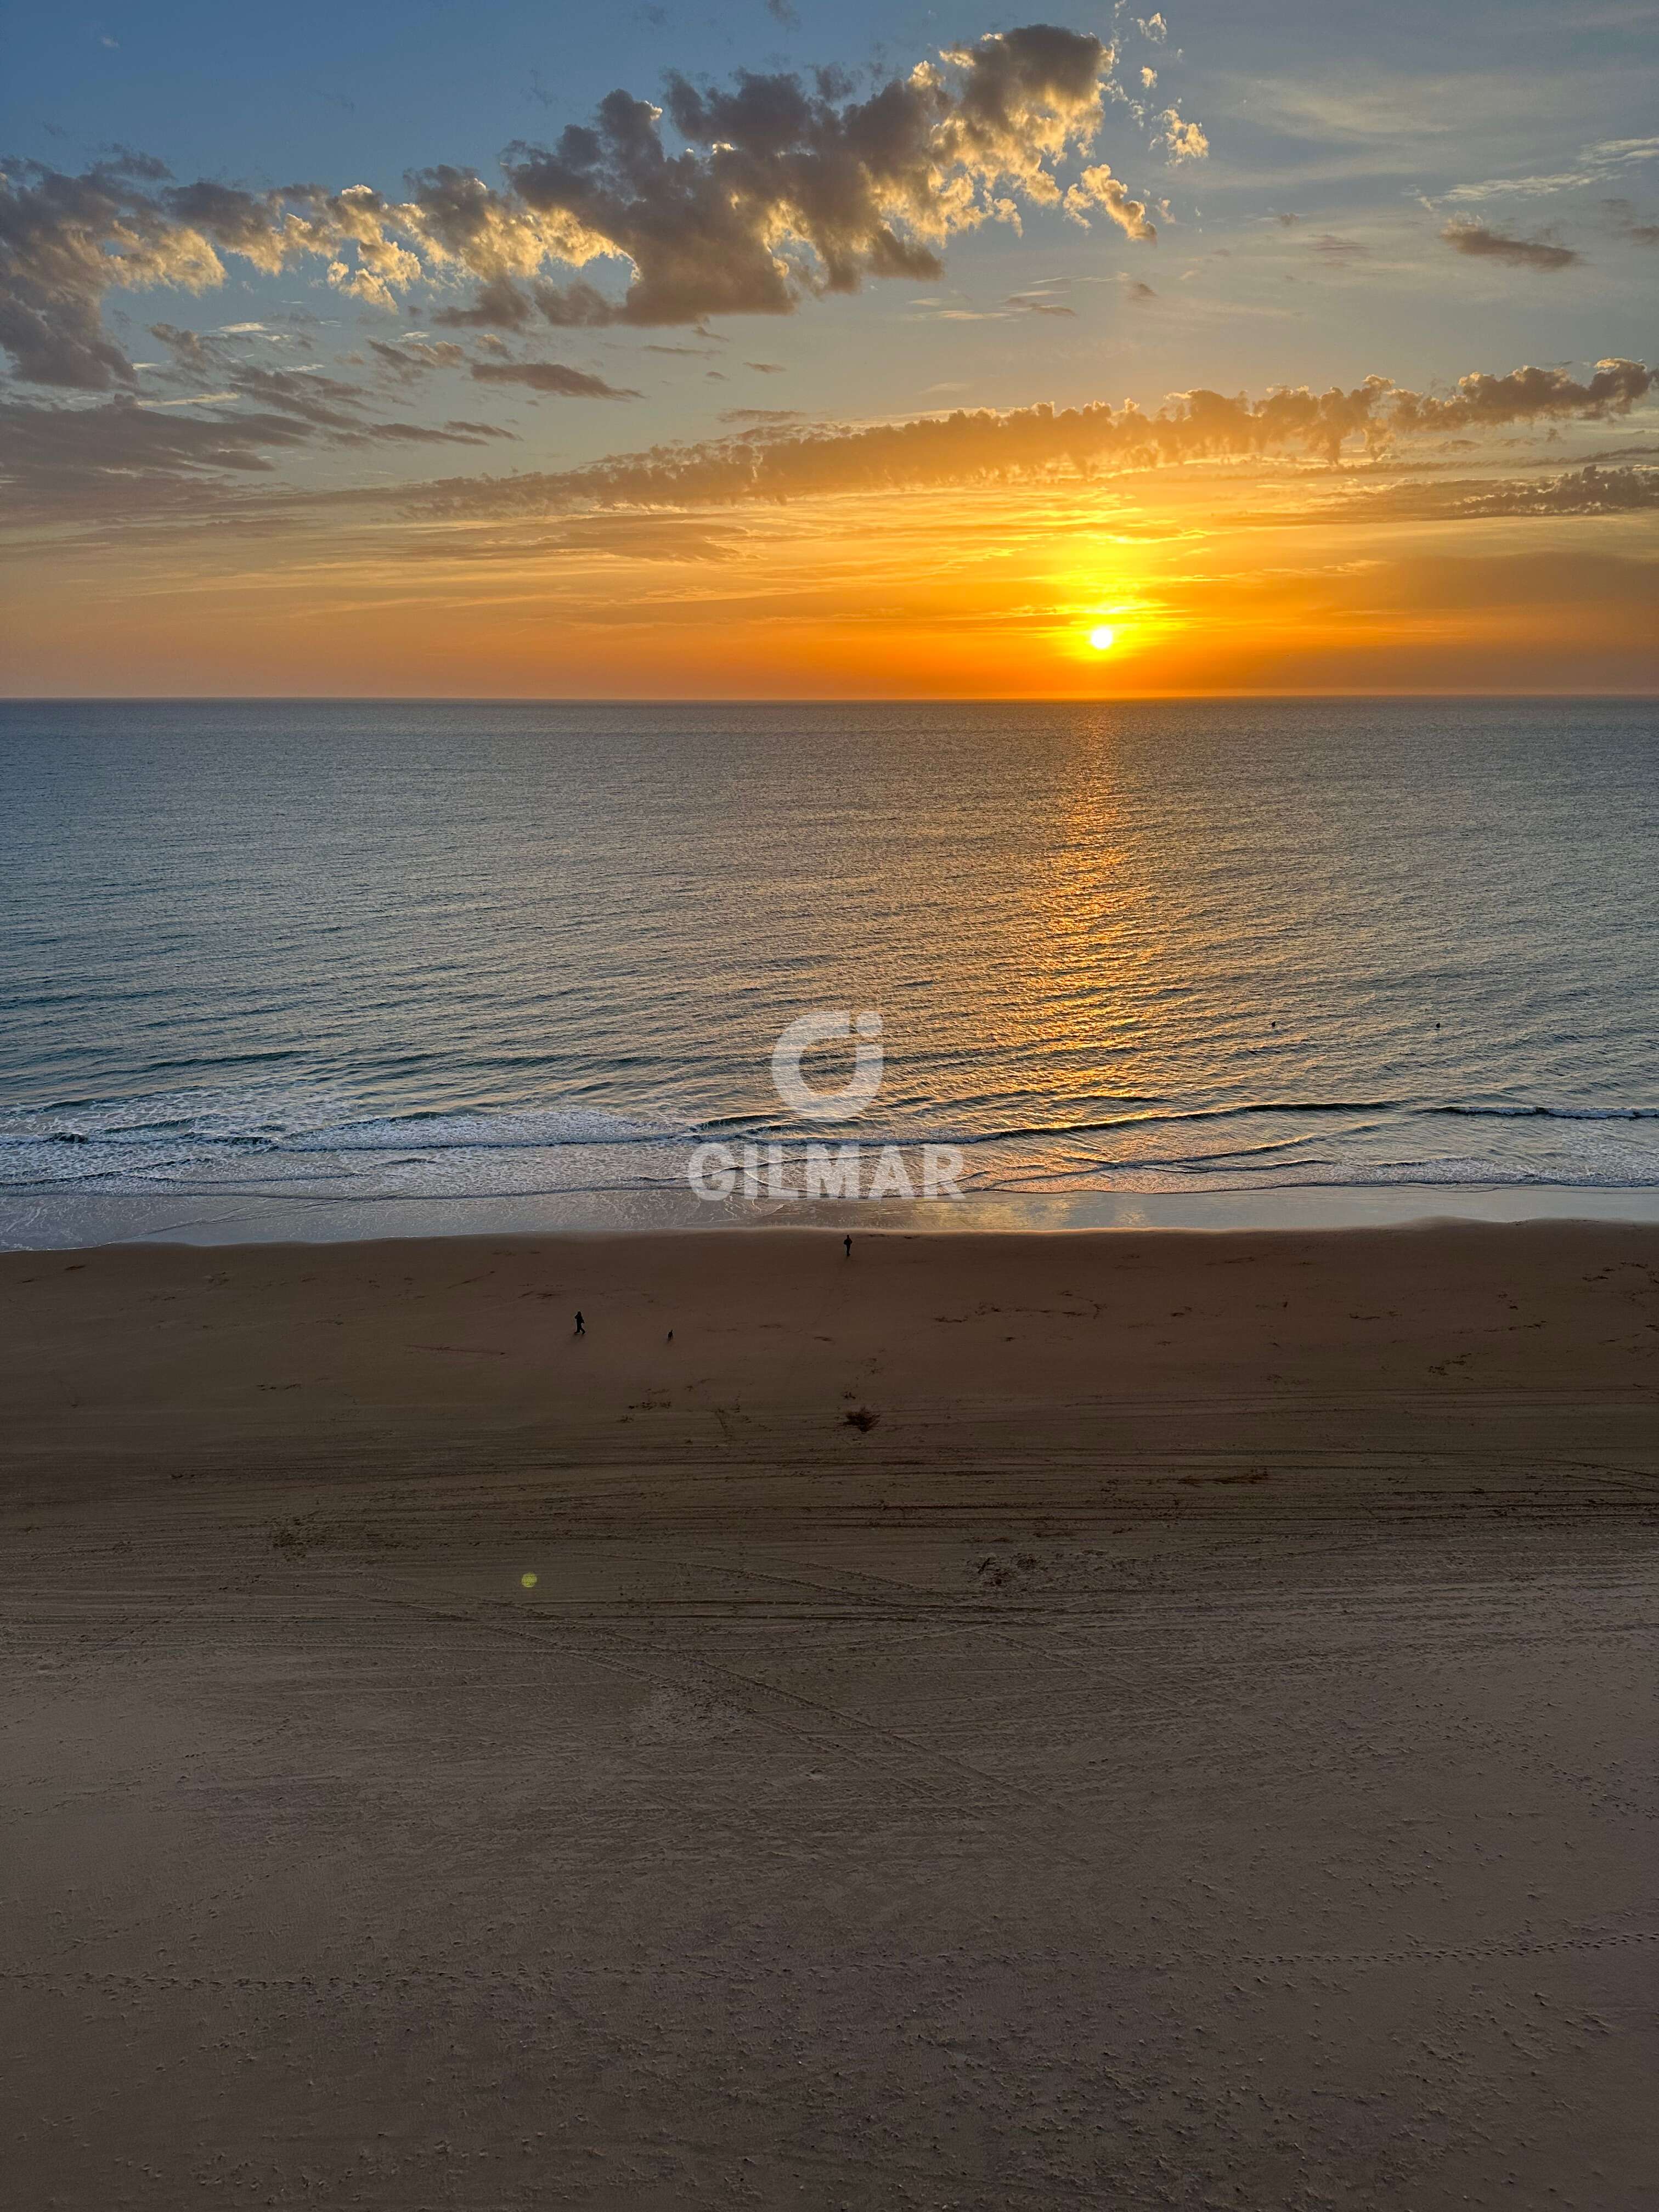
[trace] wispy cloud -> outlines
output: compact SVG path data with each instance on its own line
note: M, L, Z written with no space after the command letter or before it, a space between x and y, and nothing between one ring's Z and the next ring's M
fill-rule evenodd
M1455 187L1442 196L1446 203L1475 203L1503 197L1542 197L1603 184L1634 165L1659 159L1659 137L1602 140L1582 149L1570 169L1549 173L1534 173L1507 178L1491 178Z
M475 380L492 384L519 384L538 394L557 397L618 399L640 398L638 391L612 386L601 377L558 363L542 362L482 362L472 364L470 374Z

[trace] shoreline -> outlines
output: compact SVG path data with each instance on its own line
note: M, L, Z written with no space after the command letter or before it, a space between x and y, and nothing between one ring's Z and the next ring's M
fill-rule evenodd
M1284 1185L1255 1192L1081 1191L1058 1194L968 1193L959 1201L700 1200L685 1189L561 1193L535 1196L294 1200L266 1194L110 1194L53 1192L0 1197L0 1255L148 1245L331 1244L491 1237L690 1234L798 1230L939 1235L1056 1235L1096 1232L1278 1233L1420 1226L1444 1221L1659 1223L1659 1187L1516 1183L1405 1183Z

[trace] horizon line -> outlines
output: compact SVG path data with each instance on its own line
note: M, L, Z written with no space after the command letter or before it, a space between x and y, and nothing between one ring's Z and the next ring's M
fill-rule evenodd
M1376 691L1196 690L1129 694L744 694L697 695L254 692L0 693L0 707L62 705L416 705L566 707L933 706L1098 707L1241 702L1307 704L1326 702L1384 704L1447 701L1521 703L1549 702L1659 704L1659 688L1638 691L1433 690Z

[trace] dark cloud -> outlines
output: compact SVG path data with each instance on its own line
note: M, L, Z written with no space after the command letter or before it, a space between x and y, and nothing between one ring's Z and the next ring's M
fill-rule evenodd
M1625 198L1607 198L1600 203L1611 229L1618 235L1632 242L1646 246L1659 245L1659 222L1638 221L1635 204Z
M562 397L617 399L641 398L638 391L614 386L599 376L552 362L484 362L473 363L471 373L475 380L497 384L517 383L542 394Z
M497 330L516 330L533 321L534 305L521 289L505 276L497 276L481 287L469 307L446 307L435 312L430 320L442 327L482 327Z
M127 398L86 406L0 403L0 470L7 482L13 519L71 520L94 514L173 508L198 500L203 484L222 485L227 471L235 476L270 472L272 453L303 444L311 434L304 423L280 415L246 415L234 418L146 408Z
M5 483L9 522L64 522L107 519L197 520L246 507L240 485L250 478L272 478L277 458L312 447L477 446L513 434L489 425L455 419L441 426L367 420L354 410L355 392L334 380L282 372L248 371L226 382L252 405L228 410L211 403L153 404L122 395L92 404L0 403L0 480ZM262 514L295 501L295 494L277 492L274 481L263 496Z
M269 275L311 259L341 295L391 311L414 286L477 279L475 297L445 306L432 319L447 327L521 331L537 317L558 327L699 325L712 313L785 313L809 296L856 290L866 278L936 276L946 240L989 221L1016 220L1020 203L1059 208L1085 224L1102 212L1133 238L1152 237L1144 209L1102 163L1062 189L1056 169L1092 144L1101 125L1115 55L1092 34L1033 24L951 49L859 100L842 76L739 74L723 89L668 78L665 113L684 149L665 143L662 110L618 89L549 146L518 143L502 158L506 189L446 164L413 172L400 202L361 184L337 191L303 183L259 191L211 179L175 185L161 162L121 151L76 177L28 161L0 167L0 340L26 380L92 392L133 386L135 368L102 326L108 293L168 285L199 294L223 283L227 256ZM625 290L612 297L580 272L605 261L630 267Z
M95 392L137 382L131 364L102 330L101 303L107 289L142 275L154 283L182 274L178 258L167 252L170 228L158 210L149 208L126 177L107 167L73 178L29 162L0 169L0 343L12 356L18 375L38 383Z
M442 368L465 366L467 357L463 347L452 342L436 342L406 339L395 345L371 338L368 342L370 352L401 380L406 381Z
M678 155L665 147L659 109L619 91L606 97L589 125L568 127L553 146L509 147L503 163L514 197L564 239L567 260L624 255L634 270L625 297L613 303L584 283L540 302L550 319L656 325L696 322L713 313L787 313L807 295L855 291L866 276L936 277L945 240L994 216L999 194L1059 204L1053 160L1094 137L1113 55L1093 35L1038 25L989 36L884 85L866 100L838 100L792 76L740 72L730 88L702 89L677 74L667 79L666 117L688 146Z
M290 415L318 428L356 432L363 428L358 415L364 397L357 386L325 374L242 367L229 380L236 392L262 405Z
M228 341L235 332L210 339L160 323L150 332L167 347L179 370L197 377L210 376L226 387L220 398L235 397L266 410L292 416L317 431L333 434L336 442L355 446L374 441L388 443L471 442L489 433L477 425L451 423L440 429L416 423L365 420L372 392L313 368L268 368L246 362ZM374 360L406 385L440 368L465 366L467 356L459 345L410 337L395 345L372 339L367 343Z
M1547 271L1559 271L1579 263L1583 258L1578 252L1541 239L1519 238L1494 231L1474 217L1458 217L1448 222L1439 234L1442 241L1463 255L1498 259L1509 264Z
M162 321L149 326L149 334L167 349L179 364L204 373L212 366L216 356L198 333Z
M1350 260L1367 257L1370 250L1360 242L1330 234L1325 234L1310 242L1310 250L1332 260Z
M1524 367L1499 376L1480 371L1461 379L1454 397L1425 398L1405 391L1395 391L1390 404L1391 427L1402 433L1482 429L1522 422L1565 419L1601 420L1626 414L1653 387L1654 373L1642 363L1617 358L1599 362L1589 380L1578 381L1565 370Z
M441 428L403 422L377 422L362 424L342 434L336 442L348 446L377 442L410 445L437 444L477 444L497 433L472 425L452 423Z

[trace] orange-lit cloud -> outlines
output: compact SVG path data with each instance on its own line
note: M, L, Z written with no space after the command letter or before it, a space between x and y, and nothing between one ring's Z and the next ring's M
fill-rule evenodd
M1094 485L998 483L843 492L691 512L601 510L551 517L318 514L248 544L238 563L191 535L156 540L143 566L117 569L96 544L61 556L51 585L24 570L11 593L14 668L48 690L52 670L72 669L75 689L173 690L186 665L198 690L532 696L1148 696L1198 691L1643 690L1659 679L1650 612L1659 574L1651 507L1595 493L1600 477L1650 486L1646 471L1613 469L1494 479L1485 494L1455 478L1463 515L1373 509L1376 475L1343 479L1362 500L1352 513L1331 499L1331 477L1301 465L1197 462ZM1109 654L1090 650L1091 630L1114 630ZM95 635L76 614L94 599L100 608ZM1593 507L1575 506L1572 483L1596 494Z
M871 489L1030 479L1054 472L1082 475L1155 467L1200 459L1305 453L1333 462L1350 439L1375 448L1392 438L1567 419L1601 420L1626 414L1652 389L1654 373L1642 362L1607 360L1583 380L1564 370L1524 368L1500 375L1473 372L1446 398L1422 395L1376 374L1348 391L1284 387L1258 399L1200 390L1176 396L1153 414L1100 402L1082 408L964 410L888 425L763 429L721 441L621 456L574 471L435 485L428 495L432 504L453 511L532 511L585 506L704 506L793 499Z

